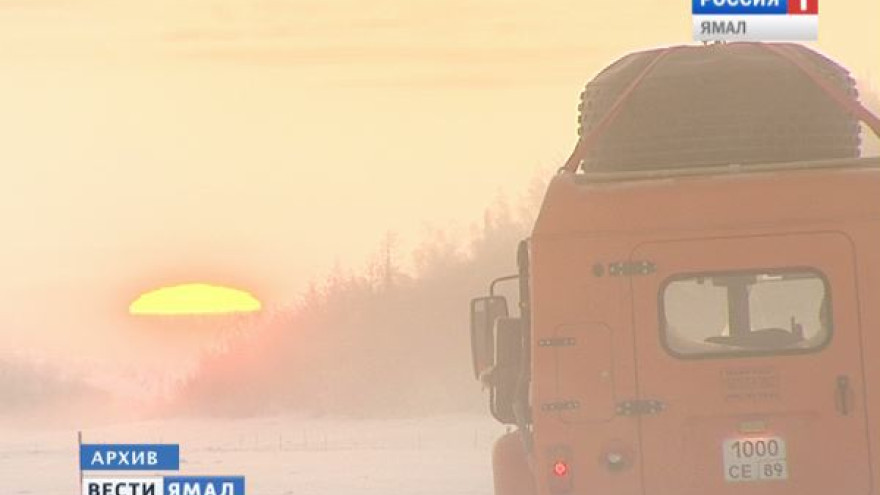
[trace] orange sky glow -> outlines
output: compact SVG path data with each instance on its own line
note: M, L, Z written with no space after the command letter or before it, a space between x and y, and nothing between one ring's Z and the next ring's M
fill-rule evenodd
M0 0L0 133L3 137L0 206L4 231L0 263L0 353L37 353L81 359L114 359L162 365L148 350L163 347L163 338L124 330L129 302L150 289L194 280L250 291L268 307L289 303L312 281L337 264L357 270L373 255L388 230L400 234L402 249L415 245L428 228L449 228L464 237L501 191L515 199L538 174L552 173L564 160L576 140L577 97L584 84L600 69L631 50L691 42L689 2L642 0L630 2L487 0L478 2L458 0L291 0L161 0L137 2L110 0ZM880 3L876 0L822 2L819 49L877 88L880 71ZM198 343L188 343L174 355L196 352Z

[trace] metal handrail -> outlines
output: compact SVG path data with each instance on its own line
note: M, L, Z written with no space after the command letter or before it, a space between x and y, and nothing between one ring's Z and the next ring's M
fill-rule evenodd
M843 159L750 165L733 164L729 165L635 171L609 172L583 172L575 175L576 180L580 183L600 183L664 179L684 177L750 174L755 173L768 173L785 171L833 169L880 169L880 157Z

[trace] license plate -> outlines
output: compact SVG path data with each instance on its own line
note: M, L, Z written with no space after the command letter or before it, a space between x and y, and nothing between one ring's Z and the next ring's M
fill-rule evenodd
M736 438L724 440L722 450L726 482L753 482L783 480L788 479L788 472L786 448L784 440L778 437L750 437L746 438Z

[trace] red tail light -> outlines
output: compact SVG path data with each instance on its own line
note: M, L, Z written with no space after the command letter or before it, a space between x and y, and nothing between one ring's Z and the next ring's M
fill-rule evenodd
M569 473L569 468L567 464L564 460L557 460L553 466L553 472L556 476L561 477L566 477Z
M566 446L559 446L551 450L549 462L547 466L548 471L548 485L551 493L556 494L561 494L572 493L573 485L571 466L571 454L570 449Z

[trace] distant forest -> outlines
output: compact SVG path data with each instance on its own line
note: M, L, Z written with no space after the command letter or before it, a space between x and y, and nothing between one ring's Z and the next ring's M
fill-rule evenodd
M396 252L393 233L387 236L370 265L360 272L337 270L324 281L313 284L293 308L264 316L260 328L247 331L204 358L196 372L181 385L171 406L176 412L227 415L243 415L291 411L317 415L390 416L480 410L486 400L471 372L468 306L470 298L484 294L491 279L514 272L517 242L528 235L546 185L536 180L527 194L517 200L515 207L500 195L467 240L454 238L448 231L434 230L409 256L409 270L401 269L403 253Z
M105 398L103 393L86 384L81 377L64 373L56 365L28 358L17 358L13 357L0 360L0 413L27 411L36 407L63 407L87 398L92 399Z

